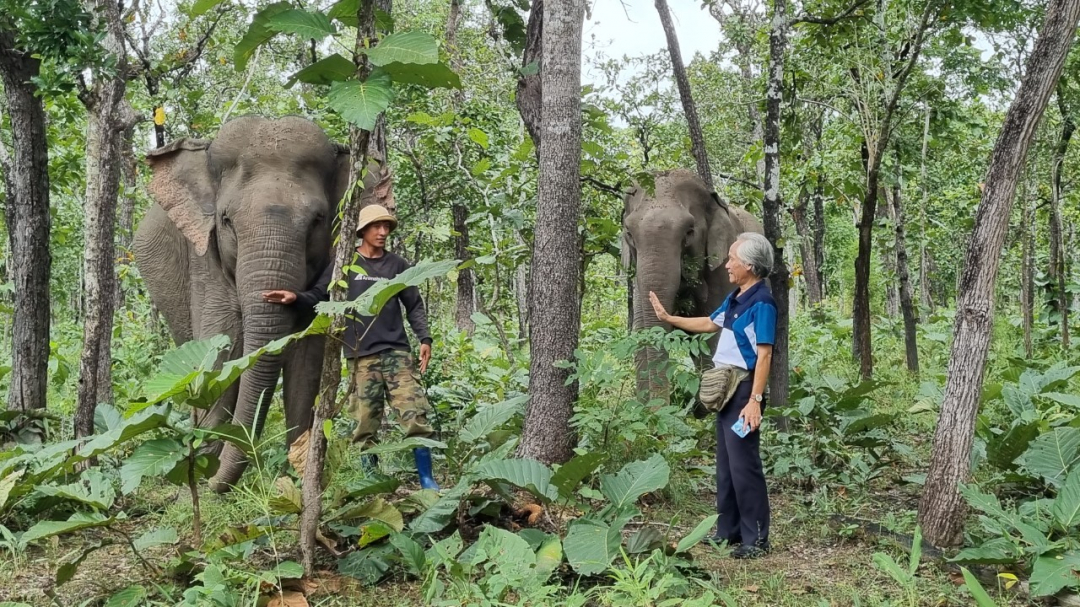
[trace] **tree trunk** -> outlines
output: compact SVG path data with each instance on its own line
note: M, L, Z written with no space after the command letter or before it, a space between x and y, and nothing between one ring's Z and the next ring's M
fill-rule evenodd
M886 315L891 319L900 316L899 278L896 260L896 251L892 247L896 242L886 243L886 249L882 257L883 264L886 276ZM879 205L878 218L888 218L893 224L895 229L895 217L889 191L882 189L887 204ZM879 200L884 196L879 193Z
M811 232L809 214L809 203L814 194L805 188L800 192L797 204L793 207L791 213L799 240L800 257L802 265L802 274L805 281L808 307L812 308L820 304L822 299L818 273L816 265L816 252L813 248L815 244Z
M1068 294L1066 288L1066 269L1065 250L1063 244L1063 226L1061 210L1062 186L1062 170L1069 143L1076 127L1069 114L1063 99L1063 88L1059 83L1057 98L1062 120L1060 137L1054 152L1051 179L1050 230L1050 257L1051 263L1050 274L1056 297L1055 306L1060 316L1059 329L1062 347L1069 349L1069 317Z
M689 82L682 59L677 37L666 0L653 0L658 13L665 33L673 70L688 126L692 153L695 159L699 176L704 182L709 191L713 191L714 187L702 130L700 124L695 103L692 96Z
M547 464L564 462L572 457L574 441L569 422L577 392L577 383L567 384L569 370L554 366L561 360L572 360L579 340L581 302L578 292L580 270L578 225L581 218L580 158L581 152L580 71L584 0L547 0L544 6L543 65L543 81L537 212L530 289L530 336L531 348L529 400L517 455L536 459Z
M820 291L818 303L822 302L827 294L826 282L824 278L825 250L825 232L826 234L823 186L825 180L823 175L819 180L813 196L814 214L813 236L814 268L817 277L816 281Z
M860 220L858 226L858 252L855 262L855 292L853 304L853 351L860 364L860 374L863 379L871 379L873 374L873 355L871 339L871 322L869 285L871 265L872 231L875 219L879 190L880 161L871 158L868 163L867 189L862 201Z
M899 303L903 317L905 348L907 366L909 373L919 374L918 350L916 336L917 319L912 298L912 292L908 266L908 258L906 246L906 232L905 219L902 201L902 182L898 179L893 188L891 199L892 212L895 225L895 263L899 288Z
M474 276L471 267L458 272L457 283L457 295L455 317L457 329L471 336L476 328L472 316L474 312ZM470 244L469 228L467 223L468 209L464 203L457 202L452 205L452 213L454 230L457 235L455 239L455 257L463 262L470 258L468 248ZM450 58L451 68L461 74L461 57L456 38L461 12L460 0L451 0L446 29L446 45ZM452 102L456 109L464 101L464 90L455 90L452 94Z
M927 176L927 159L929 132L931 115L931 108L927 106L924 123L920 172L920 187L922 194L922 201L920 207L920 233L919 256L920 293L921 305L926 314L932 314L934 310L934 302L932 296L930 278L930 267L927 246L928 242L926 208L929 203L929 182Z
M789 381L789 363L788 340L789 316L787 307L789 272L785 262L781 216L783 206L780 179L780 166L781 134L780 127L784 62L787 44L787 29L789 25L787 14L787 0L773 0L774 13L769 34L769 65L766 89L766 111L764 128L765 184L763 207L763 224L765 236L774 244L774 266L770 278L770 287L777 306L776 340L774 345L771 371L769 376L770 406L782 408L787 406Z
M1080 0L1050 0L1046 7L1044 24L1028 60L1024 77L1008 112L993 152L981 201L976 214L975 225L969 241L959 294L946 388L935 433L932 456L919 509L919 522L928 541L937 546L959 545L966 516L965 504L957 489L968 477L971 450L992 326L994 288L1018 178L1037 126L1060 75L1080 17Z
M518 316L518 339L523 342L529 334L529 298L528 294L529 284L529 269L527 263L523 262L517 265L514 274L514 288L515 300ZM519 232L516 232L516 237L519 245L527 248L527 244Z
M517 86L516 104L528 132L534 144L538 158L541 141L541 111L543 56L542 42L544 27L544 0L532 0L526 34L526 45L523 53L522 68L532 72L528 75L519 75ZM535 69L530 68L535 63Z
M322 429L324 421L334 418L338 410L337 399L342 367L340 334L344 331L346 315L337 315L333 319L325 345L319 395L308 437L309 448L302 476L302 511L300 515L300 546L305 574L310 577L314 571L315 545L321 513L322 477L328 439ZM362 188L356 187L351 195L341 201L339 235L334 257L333 276L342 276L344 268L351 263L354 247L354 239L361 202ZM358 29L354 55L357 79L364 82L371 72L371 67L364 53L367 41L376 44L375 17L376 0L360 0L358 11ZM385 142L385 138L373 138L372 133L350 124L350 150L353 161L350 177L351 183L361 183L360 168L368 165L373 140ZM347 289L340 288L333 279L329 290L331 300L340 302L347 298ZM381 150L384 160L386 150Z
M138 120L129 102L125 98L123 105L127 119L121 145L122 160L121 165L121 178L123 195L119 200L116 255L120 265L128 267L133 259L129 253L134 234L134 214L136 202L136 188L138 165L134 153L135 124ZM116 310L122 309L125 304L125 294L122 285L118 279L116 286Z
M91 10L104 24L106 31L102 46L116 59L115 72L108 77L100 73L96 74L93 89L85 92L84 99L88 112L86 144L86 184L84 232L84 265L86 308L84 320L84 343L80 361L80 372L75 427L77 438L94 434L94 413L98 403L112 403L111 344L114 311L116 302L115 247L116 202L119 195L124 136L127 126L124 122L124 98L126 87L126 52L119 4L113 0L95 0Z
M9 271L14 282L14 312L12 326L12 352L8 409L24 411L46 408L50 328L50 298L49 285L51 272L48 156L44 107L32 81L39 76L41 62L33 56L16 47L14 33L0 30L0 72L10 124L13 148L5 168L6 199L5 212L12 266Z
M1027 180L1025 180L1021 189L1020 201L1022 205L1022 222L1021 231L1022 245L1021 310L1023 322L1024 343L1026 356L1030 359L1033 355L1034 299L1035 292L1034 273L1034 259L1036 232L1034 221L1034 211L1027 187Z

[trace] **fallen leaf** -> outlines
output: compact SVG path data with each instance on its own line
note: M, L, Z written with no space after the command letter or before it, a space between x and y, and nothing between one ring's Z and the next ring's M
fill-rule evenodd
M307 430L293 442L289 449L288 460L299 477L303 477L306 458L309 448L309 440L310 430Z
M955 571L950 571L948 575L949 575L950 582L957 586L965 585L966 582L961 572Z
M519 515L523 515L527 514L527 523L530 525L534 525L539 519L543 512L543 508L537 504L524 504L518 512Z
M319 587L319 582L311 579L303 578L291 578L282 580L282 590L299 592L306 596L313 594Z
M759 592L760 588L758 585L751 585L743 588L744 591L751 593L755 593Z
M272 597L266 607L309 607L309 603L301 592L287 590L278 595Z

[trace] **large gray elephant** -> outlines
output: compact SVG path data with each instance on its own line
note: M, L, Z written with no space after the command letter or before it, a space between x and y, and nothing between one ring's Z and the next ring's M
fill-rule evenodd
M718 308L732 288L724 268L729 248L741 232L763 232L761 223L749 213L714 196L695 173L683 168L656 173L653 193L639 186L634 187L624 198L622 257L624 266L636 268L632 302L632 328L636 330L659 326L671 331L671 325L658 320L648 299L649 292L653 291L667 310L681 316L707 316ZM666 359L661 352L648 348L639 352L636 361L639 392L647 391L651 397L668 401L668 384L658 367ZM710 349L715 348L718 333L710 338Z
M275 119L246 115L223 124L215 140L182 139L148 154L153 176L148 189L155 201L138 228L133 247L136 263L156 307L161 311L177 344L221 334L229 336L232 346L219 363L241 356L307 326L315 315L310 307L267 303L261 294L271 290L305 291L313 286L332 259L335 209L347 189L351 164L348 149L332 143L316 124L300 116ZM282 376L288 445L310 426L323 358L324 338L315 336L295 342L280 355L261 357L198 422L203 428L229 422L261 431L278 379ZM239 480L248 463L240 450L227 443L221 451L221 464L210 484L215 491L226 491ZM364 199L389 198L389 171L373 162L364 181Z

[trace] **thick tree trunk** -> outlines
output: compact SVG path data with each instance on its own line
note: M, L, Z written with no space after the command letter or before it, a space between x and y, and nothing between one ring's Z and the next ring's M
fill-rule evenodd
M860 374L863 379L871 379L873 374L873 355L871 339L871 322L869 285L871 265L872 233L876 213L879 190L880 161L871 157L868 161L867 189L862 201L860 220L858 226L858 251L855 263L855 291L853 305L853 352L860 365Z
M966 482L969 472L970 456L992 326L994 292L1001 251L1007 230L1018 179L1039 121L1059 78L1080 18L1080 0L1050 0L1046 7L1044 24L1028 60L1024 77L1008 112L992 155L982 199L978 208L962 274L946 388L935 433L932 456L919 509L919 522L928 541L937 546L959 545L966 516L965 502L958 492L958 484Z
M5 171L7 188L5 209L12 267L9 271L14 283L14 315L12 325L12 352L8 409L25 411L46 408L50 328L50 299L49 284L51 272L48 156L44 107L32 81L39 75L40 61L17 47L13 33L0 30L0 69L12 139L12 151Z
M113 0L95 0L92 11L104 23L106 34L102 45L115 59L116 72L109 77L97 73L92 91L86 91L84 98L88 111L86 146L86 185L84 231L84 264L86 311L84 319L84 343L80 361L80 372L75 426L76 436L82 437L94 434L94 413L98 403L112 403L111 344L114 312L116 301L116 277L114 268L116 209L119 192L125 130L124 99L126 87L126 52L119 4Z
M713 181L703 134L682 58L677 37L666 0L653 0L657 10L665 33L673 70L688 127L691 144L691 150L696 162L698 174L710 191L714 190Z
M1063 244L1063 226L1061 210L1062 186L1062 171L1070 140L1076 128L1065 106L1062 95L1062 87L1058 85L1058 104L1062 117L1061 133L1054 151L1051 179L1050 229L1050 274L1055 293L1054 305L1059 315L1059 332L1063 348L1069 348L1069 317L1068 294L1066 290L1066 256Z
M314 571L315 547L321 511L323 465L326 457L327 440L322 428L325 420L333 419L339 408L337 402L338 390L341 379L341 343L338 337L345 329L346 315L336 315L330 327L330 337L326 339L318 400L313 417L312 426L308 430L308 451L302 477L302 511L300 515L300 546L305 574L310 577ZM338 244L335 249L333 276L342 276L344 268L351 263L354 250L355 234L361 202L362 188L356 187L350 196L341 201ZM375 10L377 0L361 0L358 10L358 29L354 57L357 67L357 80L364 81L372 71L364 53L368 41L375 45ZM359 172L361 167L367 167L372 150L373 140L385 143L385 137L373 138L372 132L350 125L350 150L353 161L350 177L352 183L362 183ZM347 297L347 289L339 288L332 279L330 290L331 301L344 301ZM373 151L386 159L384 148Z
M581 152L580 69L584 0L547 0L544 7L542 116L537 213L530 290L530 399L526 412L518 456L536 459L547 464L564 462L572 457L574 441L569 422L577 392L577 383L567 384L569 370L554 366L561 360L572 360L579 340L581 303L578 293L580 271L578 225L581 218L580 156Z
M766 111L764 128L765 184L763 207L763 224L765 236L774 244L774 266L770 278L770 286L777 308L776 341L774 345L769 384L770 392L770 406L782 408L787 406L789 381L789 363L788 340L789 317L787 304L789 273L781 244L783 240L781 213L783 206L780 179L780 164L781 134L780 127L784 63L788 33L787 0L773 0L773 17L769 35L769 65L766 88Z
M919 374L918 350L916 336L917 317L915 313L908 267L908 258L906 244L906 232L905 219L902 201L902 183L898 180L893 189L891 199L892 214L895 225L895 264L897 272L899 300L904 327L905 352L908 371L914 374Z
M820 304L822 299L819 279L820 277L817 270L815 245L810 225L809 212L809 203L815 194L805 188L799 195L798 202L792 209L792 216L799 239L799 248L802 267L802 274L806 285L807 305L812 308Z

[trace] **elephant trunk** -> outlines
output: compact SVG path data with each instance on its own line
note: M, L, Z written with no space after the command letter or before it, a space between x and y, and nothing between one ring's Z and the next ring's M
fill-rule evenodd
M676 303L681 280L681 272L671 266L671 260L680 260L680 253L676 251L667 255L657 254L656 258L646 258L639 255L637 262L637 279L635 287L638 303L635 307L634 327L638 330L661 326L666 331L672 329L670 324L659 320L654 311L649 298L650 291L655 293L660 302L669 313L676 314ZM639 393L647 393L650 400L659 399L665 404L670 403L670 392L665 367L668 360L667 354L663 350L651 347L646 347L639 350L634 357L637 371L637 387Z
M291 306L265 302L262 295L264 291L284 289L296 292L304 288L305 274L305 259L296 251L304 251L304 246L284 230L261 225L253 245L238 254L236 275L243 321L244 355L249 354L290 333L294 327L296 314ZM260 434L282 370L283 357L279 354L266 354L242 374L232 423L253 430L256 437ZM220 493L226 491L240 479L248 463L243 451L228 442L221 452L219 470L210 482L212 488Z

